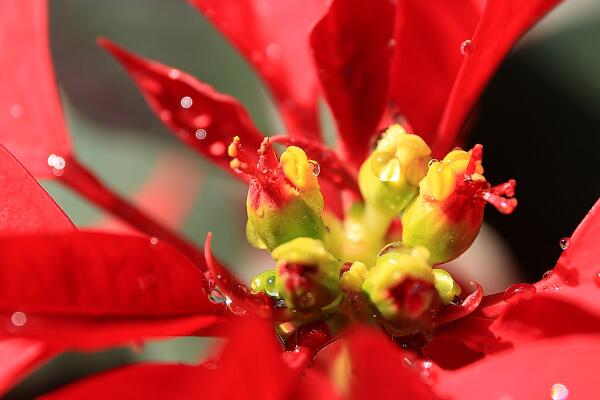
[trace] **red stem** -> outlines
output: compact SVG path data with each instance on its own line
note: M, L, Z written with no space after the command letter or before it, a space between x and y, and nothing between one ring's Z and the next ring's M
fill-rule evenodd
M54 170L61 183L96 205L126 222L137 229L149 235L168 242L180 250L196 263L202 270L206 270L204 258L202 252L186 240L176 233L162 225L144 213L105 185L89 170L73 157L69 157L66 161L64 170Z

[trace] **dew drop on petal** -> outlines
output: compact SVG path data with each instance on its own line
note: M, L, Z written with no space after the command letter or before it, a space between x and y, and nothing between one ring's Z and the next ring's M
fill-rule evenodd
M210 145L209 149L209 153L214 156L220 156L224 155L226 150L226 146L221 142L215 142Z
M313 172L314 176L319 176L320 172L321 172L321 168L319 163L318 162L313 160L309 160L309 164L310 162L313 166Z
M181 97L180 103L181 107L182 107L186 109L190 108L192 106L193 102L192 98L190 96L186 96L182 98Z
M159 239L155 237L151 237L150 240L151 245L157 245L159 241Z
M211 291L209 295L209 300L214 303L217 304L223 304L227 302L227 300L231 301L229 298L222 294L220 290L216 288L212 290Z
M460 51L462 55L467 55L472 53L473 51L473 43L471 39L466 39L468 40L463 41L460 46Z
M570 244L570 238L568 237L564 237L560 239L559 244L560 248L563 250L567 250Z
M556 383L552 385L551 390L551 399L554 400L565 400L567 399L569 395L569 391L567 387L563 384L559 383Z
M282 54L282 50L280 45L275 43L272 43L267 46L265 50L267 57L273 60L277 60L280 59Z
M56 170L62 170L66 167L66 162L64 158L55 154L50 154L47 159L48 165Z
M530 299L535 295L536 291L536 287L534 285L523 283L515 284L506 289L503 296L505 302L514 304L520 300L525 299Z
M198 129L195 131L195 135L196 139L202 140L206 138L207 136L207 131L204 129Z
M12 314L11 318L11 322L14 326L19 327L20 327L24 326L27 322L27 316L24 312L18 311Z
M181 75L181 71L178 69L174 69L176 68L172 69L168 72L168 74L169 78L173 80L174 80L178 79Z
M553 273L553 269L552 269L545 271L542 277L542 279L547 279L545 278L551 277L549 276Z
M18 119L22 118L24 115L24 111L25 111L22 105L18 104L14 104L10 109L10 113L13 118Z

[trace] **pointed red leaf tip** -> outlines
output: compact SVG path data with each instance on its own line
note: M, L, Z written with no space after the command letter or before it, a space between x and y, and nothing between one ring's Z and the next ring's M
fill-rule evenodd
M0 336L15 336L36 338L60 348L93 348L143 338L169 335L190 334L215 322L220 308L209 302L205 289L206 283L202 274L194 264L166 243L152 241L144 238L85 232L67 234L21 236L0 239L0 318L7 322L0 324Z
M75 227L63 211L21 164L0 144L0 235L20 233L47 233L76 231Z
M351 368L351 376L348 388L348 392L353 399L396 398L423 400L432 400L438 398L421 379L432 379L434 376L429 376L431 365L427 363L425 368L419 368L405 358L405 354L380 332L368 329L360 329L350 334L347 339Z
M255 127L246 111L238 101L231 97L217 92L210 86L199 81L187 73L152 60L146 59L132 53L104 38L98 38L98 44L111 53L129 73L150 106L160 119L180 139L221 167L239 177L229 166L230 160L227 154L227 148L234 136L239 136L242 142L252 153L259 148L264 136Z
M270 89L276 101L290 135L301 136L311 139L320 139L316 102L318 90L318 82L309 50L307 34L326 9L331 0L261 0L237 0L234 5L221 0L190 0L192 4L200 9L206 18L210 20L240 51L258 72Z
M437 393L444 398L465 400L474 399L550 399L555 400L578 399L592 399L597 397L598 389L596 378L597 363L600 356L600 337L577 335L568 337L540 341L533 343L529 346L509 352L504 352L487 358L457 371L441 375L435 388Z
M52 154L67 156L72 152L55 81L49 49L47 23L47 5L45 1L0 0L0 46L1 50L0 55L0 89L0 143L9 149L26 167L36 178L50 178L54 176L48 164L48 157Z
M454 43L454 47L456 51L465 53L463 62L457 75L444 110L432 147L438 154L443 154L453 146L457 135L463 127L466 119L474 104L496 69L518 39L533 25L562 0L488 0L485 4L481 17L472 37L464 37L463 41ZM465 45L464 40L470 40ZM463 47L468 44L468 48Z
M382 116L387 100L389 67L393 48L394 2L387 0L364 1L360 0L334 0L327 13L317 24L311 34L310 39L322 87L336 121L342 145L343 156L358 167L368 153L370 140L375 131Z
M19 338L12 338L10 339L4 339L0 340L0 396L2 395L21 379L26 372L33 368L38 364L46 357L47 353L46 349L42 342L34 340Z
M398 2L395 32L395 50L391 73L391 97L400 112L410 123L414 131L430 142L437 128L454 81L464 57L460 50L460 44L465 40L471 38L480 15L479 9L473 0L443 1L424 2L419 0L404 0Z

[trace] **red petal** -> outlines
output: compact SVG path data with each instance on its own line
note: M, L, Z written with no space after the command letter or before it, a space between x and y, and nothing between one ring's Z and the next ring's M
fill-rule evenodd
M2 395L29 370L39 363L47 356L46 348L41 342L33 340L18 338L6 339L0 340L0 396Z
M224 33L256 69L268 85L276 100L290 134L294 136L303 136L315 139L319 136L316 102L318 85L308 45L308 32L315 22L325 12L327 4L332 0L265 0L260 2L251 0L238 0L233 4L219 0L191 0L192 4L201 9L204 15Z
M426 384L422 382L418 375L408 368L403 354L389 339L379 332L365 329L356 332L348 337L348 348L351 360L352 376L350 391L353 399L402 398L419 400L437 398Z
M216 322L212 315L220 309L208 301L202 272L184 256L165 243L153 244L146 238L80 232L72 234L27 236L0 239L0 318L7 322L0 324L0 335L38 338L61 347L97 347L147 336L156 336L189 333Z
M598 359L600 358L600 338L589 336L573 336L536 342L527 347L494 355L455 372L441 375L435 391L445 398L466 400L471 399L499 399L503 398L526 399L550 399L553 385L562 384L569 390L568 398L581 399L596 399L598 391L595 373ZM555 397L563 399L568 397Z
M464 57L461 53L460 46L463 41L471 38L480 15L479 11L472 0L444 1L424 2L420 0L403 0L398 3L395 34L396 46L391 74L391 95L401 114L407 118L415 132L429 140L435 133L453 84Z
M34 176L49 178L53 176L48 160L49 154L56 154L64 157L70 154L71 148L55 81L48 45L47 28L47 6L45 1L1 0L0 5L0 46L1 50L0 55L0 112L0 142L10 150L26 167Z
M173 132L181 140L223 168L237 176L229 166L230 160L226 150L234 136L239 136L243 145L252 150L259 148L264 136L254 127L248 114L239 102L231 97L217 92L210 86L197 80L187 73L131 53L102 37L98 42L117 59L130 74L147 101L157 115Z
M376 0L367 2L359 0L334 0L327 14L320 20L311 33L310 42L313 49L321 83L336 121L343 147L344 156L358 167L369 151L369 142L377 127L383 113L387 101L389 67L392 51L390 44L393 35L394 15L394 3L388 0Z
M128 366L94 376L53 392L40 398L47 400L74 400L85 399L89 400L122 399L186 399L195 398L200 399L205 398L206 387L210 387L213 378L216 372L202 367L186 365L151 364L139 364L141 365Z
M451 92L433 146L438 152L442 153L454 144L456 135L461 130L468 114L497 67L521 35L540 19L561 0L488 0L486 4L480 21L472 37L472 52L466 55ZM456 43L457 50L461 43Z
M305 374L298 383L297 387L290 399L299 400L341 400L342 398L335 390L332 385L327 376L313 369L308 369Z
M28 172L5 148L0 145L0 203L0 234L25 233L42 233L75 231L76 229L67 216L54 201Z

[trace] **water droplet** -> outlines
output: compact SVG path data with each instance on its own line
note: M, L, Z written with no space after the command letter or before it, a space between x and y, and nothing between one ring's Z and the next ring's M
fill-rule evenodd
M22 105L18 104L15 104L11 107L10 112L11 116L16 119L19 119L23 117L24 113L24 109Z
M173 80L179 79L179 78L181 75L181 71L177 69L171 69L168 73L169 78Z
M310 162L313 166L313 175L315 176L319 176L320 172L321 172L321 168L319 163L318 162L313 160L309 160L309 164Z
M229 298L224 295L223 294L219 289L215 288L210 292L209 296L209 300L214 303L217 304L225 304L228 300L231 301Z
M520 300L525 299L530 299L535 295L536 291L536 287L530 284L523 283L519 284L515 284L506 289L504 293L504 301L508 303L514 304Z
M410 254L414 249L414 247L399 241L395 241L397 242L392 242L386 245L379 251L378 256L379 258L385 254L392 253L397 253Z
M473 43L471 39L466 39L468 40L463 41L460 46L460 50L462 55L467 55L472 53L474 49L473 47Z
M282 52L281 46L275 43L272 43L267 46L265 51L268 58L272 59L273 60L277 60L281 58Z
M594 282L598 288L599 287L600 287L600 271L596 273L594 277Z
M50 154L47 161L49 166L55 169L56 170L62 170L66 167L66 162L64 158L55 154Z
M562 250L567 250L570 244L570 238L568 237L563 237L565 238L561 238L559 242L559 245Z
M157 245L159 243L159 239L155 237L151 237L150 240L151 245Z
M181 107L185 108L186 109L190 108L192 106L193 102L192 98L188 96L184 96L186 97L181 98L180 103Z
M11 322L14 326L19 327L20 327L24 326L27 322L27 316L24 312L18 311L12 314L11 318Z
M567 399L569 395L569 391L567 387L563 384L559 383L556 383L552 385L551 390L551 396L552 400L565 400Z
M195 135L196 139L202 140L206 138L207 136L207 131L204 129L198 129L195 131Z
M550 277L550 276L553 272L552 268L551 270L549 270L545 272L544 273L542 277L542 279L546 279L546 278Z
M435 163L440 161L436 159L431 159L428 163L428 167L430 167Z
M392 39L389 39L388 43L388 47L390 48L394 48L396 45L396 40L394 38L390 38Z
M142 271L141 275L138 278L138 283L139 287L143 290L147 290L153 288L158 282L158 280L155 271L151 269L147 269L147 270Z
M222 156L224 153L225 155L226 147L222 142L215 142L210 145L209 149L209 153L214 156Z

